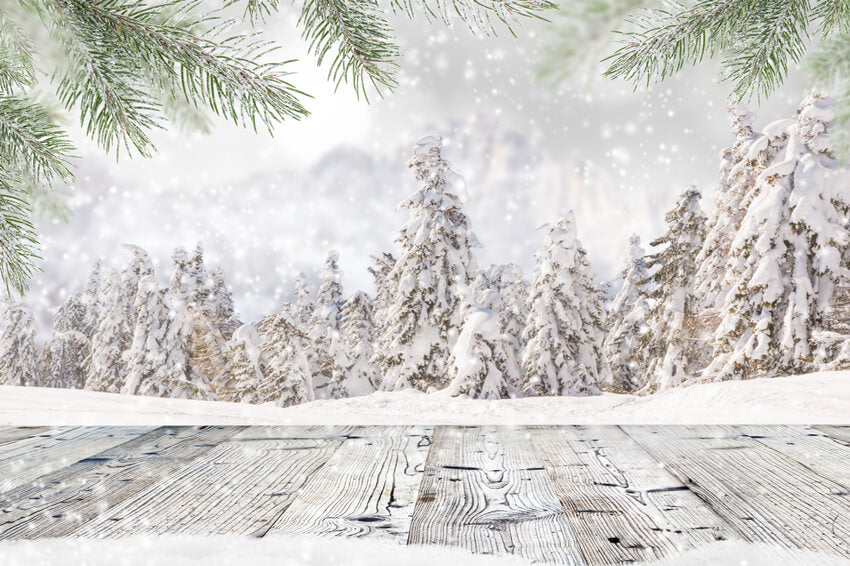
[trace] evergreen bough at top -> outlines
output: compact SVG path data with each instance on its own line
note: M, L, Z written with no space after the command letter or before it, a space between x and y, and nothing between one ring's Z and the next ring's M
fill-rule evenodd
M254 26L281 7L278 0L222 0L220 8L209 13L200 0L6 0L0 13L0 278L7 290L24 294L37 267L39 244L31 218L34 208L57 208L53 206L36 206L36 200L47 193L54 184L72 182L71 158L74 148L67 133L54 120L46 105L37 99L35 88L49 85L64 108L79 114L82 129L109 153L148 156L155 150L150 134L168 122L206 129L205 110L252 130L264 127L271 133L278 122L309 116L302 100L306 95L289 82L289 62L277 57L278 46L260 33L241 34L232 30L241 20L225 16L231 10L243 11L242 18ZM534 17L554 6L547 0L390 0L385 8L375 0L304 0L297 26L319 64L329 60L329 79L337 84L348 83L365 98L369 88L393 90L397 85L395 70L400 55L385 10L449 23L456 16L474 33L495 33L499 21L507 27L519 18Z
M656 84L690 66L694 66L710 59L720 59L723 69L721 78L731 84L732 98L738 102L750 97L766 98L784 82L790 69L802 60L811 44L816 44L807 62L810 87L831 92L844 104L838 111L838 123L845 124L850 116L850 57L850 3L846 0L699 0L685 3L663 0L573 0L560 17L555 19L554 33L539 69L539 76L557 80L566 79L585 55L606 46L619 35L621 46L602 61L608 66L603 75L609 78L627 80L636 86ZM840 149L846 152L849 145L845 128L837 141Z

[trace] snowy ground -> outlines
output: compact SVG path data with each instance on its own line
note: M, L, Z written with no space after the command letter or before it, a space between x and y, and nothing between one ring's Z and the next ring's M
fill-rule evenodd
M0 386L0 425L67 425L264 424L607 424L772 424L850 424L850 370L779 378L699 385L671 390L647 397L607 394L595 397L579 398L558 397L487 401L448 397L445 393L425 394L414 391L387 393L381 392L362 397L331 401L318 401L286 409L276 407L138 397L82 391Z
M224 566L250 564L254 566L276 565L291 566L399 566L431 566L441 564L462 564L466 566L522 566L531 564L515 557L472 555L461 550L438 547L415 547L360 540L335 540L222 537L215 538L191 537L132 537L117 539L46 539L0 543L0 561L6 566L34 566L64 564L85 564L89 566L113 566L127 564L186 566L213 564ZM750 544L730 541L717 543L658 561L640 563L648 566L850 566L850 559L804 551L790 551L764 544Z

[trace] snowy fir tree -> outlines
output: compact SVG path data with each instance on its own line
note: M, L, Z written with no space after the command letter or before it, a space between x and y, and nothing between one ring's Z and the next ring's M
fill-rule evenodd
M125 355L127 362L127 378L122 386L121 393L134 395L143 394L158 396L167 396L166 384L160 372L166 363L167 351L167 313L162 296L157 285L155 277L151 274L141 278L135 295L133 308L136 312L132 342Z
M129 251L134 256L122 272L122 294L126 297L125 306L125 316L131 328L135 326L135 318L137 313L134 305L139 286L139 282L145 277L154 275L154 270L153 263L147 251L137 245L125 244L122 247Z
M603 315L601 295L593 280L594 275L590 268L586 253L577 238L574 214L571 212L553 224L546 224L537 229L544 234L543 244L536 254L536 265L529 297L529 313L523 335L526 345L522 361L524 371L523 390L532 395L562 395L583 396L600 394L599 383L609 381L609 371L602 352L603 326Z
M714 380L739 379L762 375L805 372L812 368L817 354L813 333L822 326L835 288L845 286L847 279L848 214L850 210L843 180L829 148L828 126L833 116L834 100L812 93L798 108L796 120L789 126L787 146L758 177L756 194L733 241L727 277L734 282L721 310L724 316L715 334L715 358L702 374Z
M35 342L36 331L35 322L32 312L25 306L19 303L7 303L2 311L2 318L0 318L0 385L31 386L41 385L37 372L37 354Z
M100 303L94 281L99 281L100 264L96 262L86 290L71 294L58 309L54 317L53 334L43 348L39 358L39 368L40 382L45 386L61 388L84 388L88 376L91 350L90 338L94 333Z
M694 293L694 280L697 267L695 260L704 242L706 218L699 204L701 193L693 186L683 192L675 206L665 217L667 228L665 234L650 243L653 248L664 247L657 252L649 256L646 265L652 274L647 282L651 287L649 294L651 309L646 320L646 330L639 335L637 357L645 366L642 391L651 392L679 385L685 381L696 368L701 350L695 342L697 331L698 301Z
M90 340L96 331L103 307L101 297L102 278L101 274L102 268L100 260L94 262L80 299L84 312L78 328L80 332L84 334Z
M339 254L335 251L329 251L321 277L321 283L312 313L308 334L315 357L313 369L313 385L318 398L338 398L344 395L344 386L345 372L349 364L340 332L340 312L343 302L342 278L343 274L339 267Z
M191 256L183 249L177 248L172 257L174 265L169 285L168 298L175 342L184 343L188 367L186 374L189 383L182 386L197 390L207 396L223 397L218 390L225 387L228 348L227 341L238 321L233 308L232 298L219 270L209 275L204 260L203 247L199 244Z
M226 339L230 339L235 331L241 324L235 310L232 294L224 279L224 275L221 269L217 267L212 271L211 276L212 286L210 296L210 314L215 321L218 329L222 336Z
M372 266L368 267L368 271L372 276L375 288L375 295L372 301L373 319L376 327L381 327L382 325L377 317L382 313L387 311L387 307L390 297L390 288L385 284L388 275L392 270L396 262L395 258L391 253L385 252L378 256L370 256L373 262Z
M91 345L89 339L75 328L80 319L76 318L81 312L79 308L78 295L72 295L58 311L54 319L53 334L43 347L38 362L39 382L42 386L60 388L84 388L87 376Z
M747 208L757 194L759 187L756 181L759 175L784 148L788 141L787 128L794 120L778 120L766 126L760 135L755 134L752 127L754 117L741 103L730 107L732 132L736 140L733 146L724 150L721 157L720 180L715 191L715 204L707 225L707 234L702 248L697 257L698 270L695 279L695 292L700 301L702 310L716 311L723 303L732 283L728 280L726 270L730 257L732 241L739 228ZM719 322L715 316L704 316L704 338L708 347L705 353L706 358L711 355L710 338Z
M91 341L91 355L85 388L89 390L116 393L120 392L127 373L127 365L123 355L130 345L132 337L132 327L126 315L128 298L122 291L122 282L118 273L111 273L106 279L103 289L103 307L98 324Z
M630 237L630 243L625 267L620 274L622 286L615 296L609 308L607 320L608 333L603 341L603 351L611 369L612 381L609 389L615 392L631 392L640 388L645 371L645 365L639 355L637 346L641 335L647 330L646 321L650 310L647 299L649 274L644 250L637 235Z
M444 388L448 383L448 358L461 324L463 297L466 288L475 272L475 261L471 248L477 245L458 193L459 177L451 171L441 155L442 141L439 137L421 138L415 146L409 166L414 169L420 189L398 207L409 211L408 220L396 239L401 249L399 257L384 281L388 302L377 317L381 324L381 332L377 342L376 362L383 374L383 390L396 390L412 387L425 391Z
M313 286L309 282L305 274L300 273L296 276L294 287L295 301L294 305L295 309L292 315L296 316L295 321L301 330L307 333L312 322L316 303L316 292Z
M125 355L128 363L127 377L121 392L127 394L167 397L190 397L200 393L192 388L186 374L187 368L185 350L186 333L189 327L187 320L179 311L174 311L173 318L165 301L165 294L159 289L154 275L147 275L140 280L135 299L136 320L131 346Z
M267 370L257 392L257 398L260 403L273 403L278 406L284 407L315 400L310 368L306 353L307 347L307 336L297 327L295 318L288 309L283 309L269 320L265 326L261 351L265 357Z
M372 312L372 300L363 292L359 291L344 301L341 311L340 331L347 350L347 359L349 363L345 376L344 385L344 392L346 397L350 397L368 394L373 392L380 386L381 376L379 370L373 362L375 329Z
M496 399L512 397L516 394L521 378L520 370L507 351L506 346L510 347L510 341L504 340L499 313L501 309L501 299L497 290L485 288L476 294L476 298L466 311L462 329L452 350L449 362L449 369L452 380L448 388L451 395L485 399ZM478 279L484 279L483 273Z
M754 116L742 103L729 106L731 127L735 141L732 146L724 149L721 154L720 169L720 179L715 190L715 199L713 211L707 222L707 232L703 247L697 258L698 271L695 280L696 293L703 306L710 307L716 303L720 288L731 242L742 216L742 202L754 187L758 164L749 154L752 146L757 137L753 129Z
M173 268L167 291L163 296L163 304L167 311L166 342L168 346L165 373L167 396L203 399L214 399L211 384L215 379L223 379L226 365L226 343L208 319L204 302L209 298L208 281L204 265L202 249L199 245L192 258L180 247L172 254Z
M529 290L528 285L523 277L522 270L515 264L489 266L483 273L489 287L498 291L498 311L500 322L500 331L507 360L507 365L514 369L506 373L519 376L519 381L511 385L511 395L519 394L523 372L521 362L524 345L522 335L528 316L528 302Z
M265 358L261 350L261 339L255 327L249 323L239 327L233 334L228 343L228 364L226 374L228 380L224 389L219 392L221 398L232 402L251 403L258 403L261 386L264 382L264 369L267 365Z

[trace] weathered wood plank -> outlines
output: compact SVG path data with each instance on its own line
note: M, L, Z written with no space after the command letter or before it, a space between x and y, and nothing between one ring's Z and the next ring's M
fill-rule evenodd
M25 438L45 433L51 430L51 427L17 427L5 426L0 428L0 445L4 444Z
M216 445L240 431L242 427L164 427L148 433L40 477L32 482L0 495L0 539L36 538L64 536L172 472L181 468Z
M407 539L417 493L422 479L433 428L417 426L393 426L370 430L358 428L352 431L326 464L309 479L298 495L272 526L267 536L308 534L313 536L382 538L405 544Z
M0 446L0 493L7 491L28 483L39 477L132 439L153 429L155 427L73 427L52 429L46 432L12 441Z
M293 500L308 479L324 465L345 438L348 428L279 426L275 427L250 427L217 446L185 467L155 483L74 532L73 536L117 537L138 534L241 534L262 536Z
M850 443L845 443L809 426L799 425L735 425L729 426L695 427L689 429L700 435L751 440L764 445L800 463L819 475L844 486L846 491L850 491Z
M436 427L410 529L409 544L429 544L459 546L476 553L511 553L533 561L563 564L585 564L563 509L540 459L532 447L528 433L524 428L504 427Z
M850 446L850 426L845 425L841 426L837 425L814 425L813 428L838 441L846 443Z
M804 548L846 555L850 552L850 495L842 485L822 476L795 460L754 440L741 436L729 438L720 433L706 433L705 427L627 426L624 430L736 528L746 540L775 543L790 548Z
M734 529L620 429L615 426L572 426L568 427L535 427L531 429L531 439L550 477L566 512L582 553L590 565L624 564L648 560L704 545L713 541L740 538Z

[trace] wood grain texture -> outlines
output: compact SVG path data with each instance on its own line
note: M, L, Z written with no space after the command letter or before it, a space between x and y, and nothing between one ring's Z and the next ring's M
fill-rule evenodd
M714 426L709 429L698 427L691 430L698 430L702 434L730 438L740 438L752 440L797 461L817 474L844 486L846 491L850 491L850 444L836 439L812 427L801 425L736 425L734 426Z
M64 536L174 471L184 466L216 445L237 433L243 427L163 427L44 475L34 481L0 495L0 539L34 538Z
M775 543L790 548L804 548L829 552L840 555L850 555L850 497L843 486L818 474L794 459L751 439L741 436L730 438L716 432L714 427L689 427L630 426L623 427L626 432L736 528L746 540Z
M17 427L5 426L0 428L0 447L4 444L25 438L45 433L51 430L51 427Z
M44 475L132 439L153 429L155 427L59 427L45 432L11 441L0 445L0 494L30 482Z
M388 427L359 427L350 432L331 458L305 483L299 494L270 529L267 536L308 534L314 536L383 538L402 544L406 543L416 498L422 478L433 432L433 427L409 426Z
M410 529L409 544L445 545L462 547L476 553L512 553L535 562L578 565L585 564L563 509L540 459L531 444L528 432L522 427L452 427L436 427Z
M73 536L114 537L141 534L192 534L196 535L235 534L262 536L294 499L309 478L324 465L343 441L348 429L325 427L251 427L221 443L199 458L132 497L77 530Z
M830 437L837 441L839 441L850 445L850 426L828 425L815 425L813 428Z
M714 541L741 538L733 528L619 428L610 426L571 426L567 427L535 427L530 430L532 440L566 512L582 553L590 565L625 564L658 558L683 550L699 547Z

